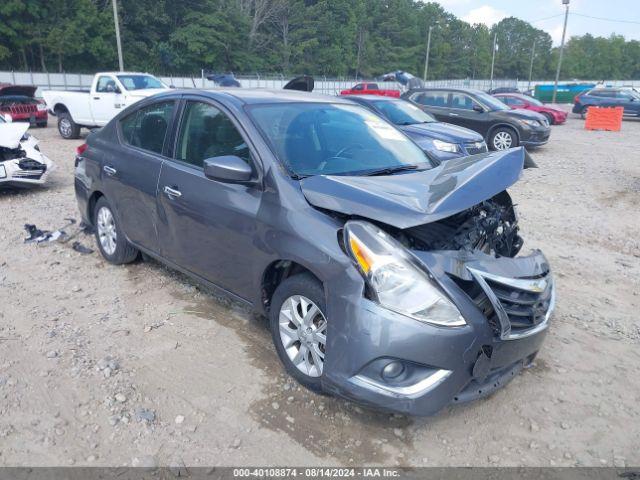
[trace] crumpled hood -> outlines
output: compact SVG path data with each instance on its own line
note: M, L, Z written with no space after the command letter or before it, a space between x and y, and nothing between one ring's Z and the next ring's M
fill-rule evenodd
M500 193L518 180L522 171L526 152L520 147L513 149L451 159L430 170L383 176L327 176L321 175L304 178L300 182L302 191L309 203L316 207L375 220L402 229L436 221L469 208Z
M426 137L440 140L452 143L457 143L478 142L483 141L483 137L478 133L463 127L458 126L442 122L432 122L413 125L399 126L400 129L412 138L416 140Z
M4 84L0 84L0 96L9 96L20 95L29 97L33 97L38 87L30 85L18 85Z
M29 123L17 122L15 123L0 123L0 147L12 149L18 148L20 146L20 142L29 127Z

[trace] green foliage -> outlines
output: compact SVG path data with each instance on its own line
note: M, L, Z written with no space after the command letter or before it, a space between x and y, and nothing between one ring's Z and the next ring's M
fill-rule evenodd
M125 68L169 74L195 74L202 69L248 73L256 72L311 73L316 75L369 77L399 69L423 76L428 28L433 26L428 78L487 78L490 73L493 37L497 32L498 46L495 68L495 78L528 78L532 47L535 41L533 78L553 78L555 71L558 53L547 33L513 17L504 19L491 29L483 25L471 25L446 12L438 3L409 0L118 0ZM0 69L66 71L92 71L117 68L117 59L112 0L0 0ZM562 75L565 79L640 79L640 42L613 35L609 39L587 35L568 40Z

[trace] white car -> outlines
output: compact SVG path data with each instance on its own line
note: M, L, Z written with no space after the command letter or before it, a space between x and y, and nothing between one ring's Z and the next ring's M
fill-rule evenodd
M44 184L54 167L54 163L40 152L37 139L28 133L29 123L8 123L4 117L0 114L0 188L13 187L25 187Z
M43 91L43 97L50 113L58 117L58 129L61 136L67 139L79 138L81 128L91 128L104 126L115 116L126 107L144 98L169 89L162 81L150 74L130 72L102 72L95 75L90 90L78 91L65 91L47 90Z

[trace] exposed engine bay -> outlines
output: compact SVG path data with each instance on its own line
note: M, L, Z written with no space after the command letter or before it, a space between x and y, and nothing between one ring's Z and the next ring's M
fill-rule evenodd
M1 122L0 127L0 187L24 187L44 183L53 166L53 162L40 152L37 139L25 132L29 128L29 124L16 124Z
M442 250L461 250L470 251L477 250L498 257L515 257L524 243L518 233L519 229L516 214L509 194L505 191L497 195L457 214L432 223L417 226L395 232L394 236L406 246L411 249L427 251Z

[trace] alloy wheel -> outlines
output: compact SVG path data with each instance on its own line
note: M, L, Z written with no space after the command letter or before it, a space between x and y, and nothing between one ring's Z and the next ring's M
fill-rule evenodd
M493 140L494 146L497 150L504 150L510 148L513 142L512 136L508 132L500 131L495 135Z
M307 297L300 295L294 295L284 300L279 313L279 331L283 346L291 362L303 373L312 377L318 377L322 375L325 354L327 321L319 307Z
M99 209L97 216L97 227L99 240L103 250L108 255L114 255L117 243L117 235L114 217L110 209L104 206Z
M66 118L62 118L64 119L61 119L59 125L60 131L64 137L66 137L71 136L72 132L72 129L70 120Z

